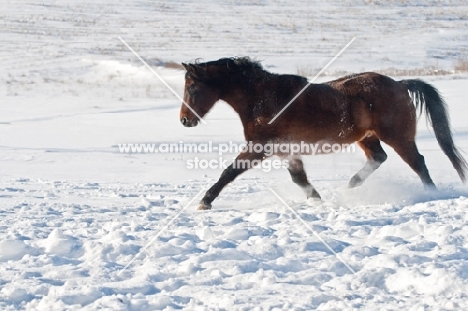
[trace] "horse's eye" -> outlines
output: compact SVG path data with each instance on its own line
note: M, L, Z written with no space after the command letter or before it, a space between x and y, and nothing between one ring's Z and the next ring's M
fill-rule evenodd
M187 90L189 94L194 94L195 92L195 87L193 84L189 86Z

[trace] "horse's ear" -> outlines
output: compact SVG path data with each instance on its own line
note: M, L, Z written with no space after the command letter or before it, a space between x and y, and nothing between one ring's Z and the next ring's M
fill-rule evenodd
M191 64L182 63L182 65L190 75L196 76L197 69L195 65Z
M202 79L205 75L206 72L206 68L196 64L182 64L187 71L189 75L190 75L195 78Z

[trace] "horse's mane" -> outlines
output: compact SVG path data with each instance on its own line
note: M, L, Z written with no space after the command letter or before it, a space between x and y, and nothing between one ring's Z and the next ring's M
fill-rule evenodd
M219 78L214 76L215 73L219 73L219 71L210 69L219 68L222 72L224 77L226 78L230 77L236 80L241 77L247 80L251 80L252 78L259 77L259 73L263 73L267 72L263 68L260 62L252 60L250 57L233 57L229 58L222 58L218 60L206 62L202 62L199 58L193 63L186 65L187 71L187 76L206 82L216 83Z
M221 59L204 63L205 65L209 66L213 65L216 66L227 66L229 70L239 71L249 69L256 69L263 70L263 68L260 62L252 60L250 57L246 56L242 57L241 57L221 58ZM198 65L203 65L203 63L200 63L198 59L197 61Z

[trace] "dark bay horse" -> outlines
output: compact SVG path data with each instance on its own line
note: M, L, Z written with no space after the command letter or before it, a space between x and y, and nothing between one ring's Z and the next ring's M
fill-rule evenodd
M196 126L200 120L213 106L219 99L227 102L239 115L244 128L245 140L259 144L300 142L315 143L356 143L364 150L367 160L365 166L350 179L349 186L354 187L359 185L386 160L387 156L381 146L381 141L391 146L418 175L426 187L435 187L426 167L424 158L418 151L415 141L418 106L421 112L425 111L428 119L432 124L439 145L449 159L463 182L467 177L467 163L454 145L446 105L435 87L420 80L408 80L396 81L386 76L370 72L346 76L333 81L321 84L311 84L270 125L269 123L308 83L306 78L294 75L282 75L270 73L263 69L261 63L245 58L226 58L204 63L183 64L186 70L184 100L187 105L183 104L180 113L180 122L187 127ZM219 179L206 193L200 203L199 209L210 209L213 201L224 187L250 167L235 164L239 161L261 161L266 158L265 152L255 152L243 151L229 167L223 171ZM276 154L289 160L289 171L293 181L305 191L308 198L320 199L320 195L308 181L300 154Z

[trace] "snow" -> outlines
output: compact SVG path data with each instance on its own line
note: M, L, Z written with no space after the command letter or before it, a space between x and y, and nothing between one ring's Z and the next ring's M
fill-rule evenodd
M346 72L378 70L389 73L418 74L441 90L449 106L455 141L461 150L468 151L468 128L466 124L467 74L455 70L454 63L468 59L468 7L465 1L329 1L125 1L81 1L39 2L29 0L5 2L1 9L0 50L0 164L0 310L171 310L175 309L196 310L468 310L468 189L461 183L422 117L418 125L418 145L439 190L424 190L418 178L392 150L384 146L390 158L360 188L346 189L349 178L365 164L362 152L305 158L307 173L324 201L306 201L301 189L291 182L285 170L251 170L224 189L210 211L196 211L200 192L215 183L222 170L188 170L186 161L195 157L217 158L218 154L120 154L119 143L172 142L242 142L242 127L231 107L219 102L206 118L208 124L186 129L178 121L180 102L118 39L120 35L181 95L185 72L171 66L172 62L246 55L262 61L267 70L314 76L354 35L357 39L319 80L324 81ZM341 258L332 253L315 235L319 235ZM311 228L306 227L288 207L292 207ZM270 187L285 200L287 207L270 192ZM340 259L357 272L352 273Z

